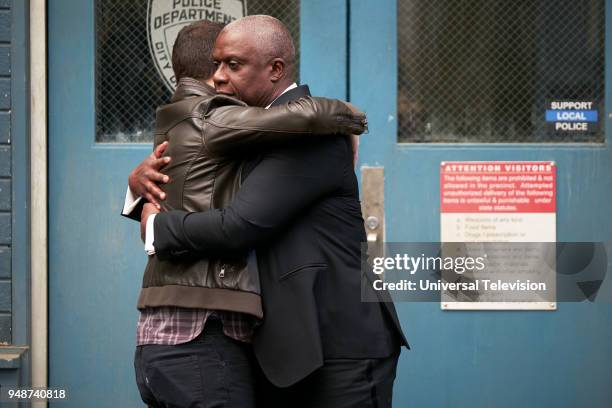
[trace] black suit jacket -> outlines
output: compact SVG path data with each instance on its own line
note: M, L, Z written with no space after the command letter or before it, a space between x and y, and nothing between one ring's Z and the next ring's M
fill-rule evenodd
M400 345L408 346L400 326L392 303L361 303L361 243L366 241L350 144L346 137L305 138L302 144L271 150L245 167L251 170L229 208L198 213L176 211L158 214L155 221L155 248L159 258L171 258L189 252L198 252L205 256L256 248L264 308L264 321L254 334L253 345L258 361L268 379L277 386L290 386L321 366L326 358L382 358L398 351ZM278 104L309 94L307 86L301 86L282 95L274 104Z

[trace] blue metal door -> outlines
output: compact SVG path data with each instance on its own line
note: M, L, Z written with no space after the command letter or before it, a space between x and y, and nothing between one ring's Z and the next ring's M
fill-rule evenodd
M412 349L402 353L395 389L395 407L471 407L609 407L612 403L612 312L608 303L577 303L559 303L558 310L545 312L489 311L442 311L439 303L397 303L398 311ZM398 143L398 71L405 68L398 63L398 30L405 29L406 22L398 18L399 8L418 3L426 6L428 2L385 0L374 3L363 0L352 0L350 4L350 100L368 113L371 134L362 137L361 165L385 166L386 242L435 242L440 240L439 187L439 168L442 161L556 161L558 168L557 195L557 241L610 241L612 237L612 218L609 204L612 200L612 149L610 145L610 106L604 107L605 142L600 144L438 143ZM610 82L612 47L606 40L605 65L605 101L612 97ZM612 38L612 3L606 0L605 40ZM441 25L459 23L450 19L440 21Z
M96 84L96 58L102 50L96 50L96 0L53 0L48 6L49 175L49 386L67 389L69 398L60 405L68 407L131 407L142 406L135 382L133 360L138 313L135 307L146 259L139 237L137 224L120 216L129 172L151 151L151 143L99 143L100 135L96 133L96 98L109 97L103 84ZM258 12L275 11L291 28L299 27L301 80L306 83L317 82L316 91L320 94L346 97L346 10L344 1L324 2L291 2L275 4L252 0L246 4ZM120 93L121 97L131 97L135 106L142 102L138 95ZM144 21L124 18L128 24L145 28ZM108 81L131 85L118 75L111 75ZM120 29L130 33L131 26L122 25ZM108 1L121 6L132 2ZM324 58L334 69L319 63ZM120 104L119 96L109 98ZM117 116L123 112L110 109ZM118 53L126 51L117 47Z
M133 364L137 315L135 303L145 259L135 224L120 216L129 170L151 151L151 144L96 144L95 89L95 60L94 1L65 0L48 2L49 175L49 386L67 389L69 400L61 406L78 407L129 407L142 406L135 383Z

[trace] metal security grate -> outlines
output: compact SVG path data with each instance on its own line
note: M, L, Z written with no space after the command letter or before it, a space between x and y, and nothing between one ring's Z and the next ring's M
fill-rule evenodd
M136 143L151 142L156 108L169 101L171 94L157 70L149 51L147 27L147 12L148 0L96 0L96 142ZM268 14L278 18L286 24L293 35L297 50L299 50L299 0L253 1L246 0L247 14Z
M604 0L561 0L551 1L529 0L514 1L498 0L418 0L398 1L398 142L476 142L480 143L513 142L527 143L532 142L603 142L604 84ZM588 131L554 129L546 120L551 101L590 101L592 110L596 110L597 123L590 123Z
M159 75L151 58L147 40L147 1L98 0L96 6L96 142L147 142L152 140L152 130L155 117L155 108L169 100L171 93L165 86Z

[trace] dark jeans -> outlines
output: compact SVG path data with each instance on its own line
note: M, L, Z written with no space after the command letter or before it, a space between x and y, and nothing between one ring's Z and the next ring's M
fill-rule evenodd
M201 335L187 343L176 345L146 345L137 347L135 357L136 382L142 399L149 407L204 408L222 407L227 408L255 408L255 388L256 384L255 363L251 345L233 340L223 334L220 320L210 317Z
M279 388L274 386L260 374L258 391L259 397L259 406L265 408L391 408L393 388L399 355L399 351L392 356L382 359L363 359L357 360L343 359L325 360L324 366L296 384L287 388Z

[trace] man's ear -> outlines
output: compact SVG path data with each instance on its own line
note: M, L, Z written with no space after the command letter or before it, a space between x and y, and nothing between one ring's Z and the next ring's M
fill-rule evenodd
M270 63L271 70L270 74L270 78L272 82L277 82L282 79L286 76L286 65L285 61L281 58L274 58Z

